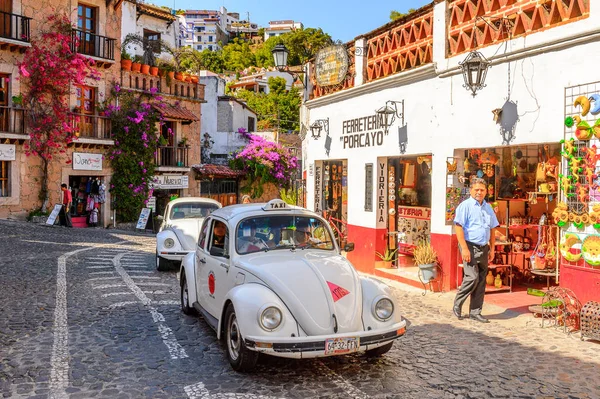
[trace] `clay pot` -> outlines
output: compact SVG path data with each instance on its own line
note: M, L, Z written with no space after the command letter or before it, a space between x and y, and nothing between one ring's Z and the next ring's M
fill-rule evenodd
M135 72L140 72L141 67L141 63L137 63L133 62L131 68L132 71Z
M154 76L158 76L159 68L155 66L151 66L149 69L150 75Z
M184 77L184 81L190 83L191 83L192 80L190 75L186 74Z
M195 75L192 75L191 78L192 83L198 83L199 81L199 77Z
M184 80L183 73L179 72L175 72L175 75L174 76L176 80L182 81Z
M131 71L132 65L132 60L122 59L121 62L121 66L122 70L129 71Z
M150 66L151 65L146 64L142 64L141 67L141 73L146 75L149 74Z
M163 77L165 77L167 74L167 70L163 69L159 69L158 72L158 76Z
M169 71L168 70L167 75L171 80L175 79L175 72L171 71Z

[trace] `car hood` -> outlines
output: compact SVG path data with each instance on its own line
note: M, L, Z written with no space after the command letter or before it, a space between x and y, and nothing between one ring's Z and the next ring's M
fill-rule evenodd
M265 253L263 252L242 257L238 266L259 278L282 299L301 327L309 335L318 335L333 334L337 323L337 333L362 331L362 294L359 276L347 260L338 254L315 250L278 250Z
M191 250L195 248L196 243L198 239L200 230L205 219L203 218L195 218L191 219L178 219L174 221L170 221L168 225L164 228L167 229L173 230L179 239L184 249Z

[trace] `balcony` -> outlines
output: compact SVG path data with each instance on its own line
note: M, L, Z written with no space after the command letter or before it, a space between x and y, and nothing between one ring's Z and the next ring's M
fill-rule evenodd
M143 91L148 91L151 89L156 88L160 94L178 97L183 100L188 100L198 102L204 102L205 85L191 82L185 82L173 79L168 80L166 77L148 75L140 73L121 70L121 84L122 88Z
M6 106L0 106L0 138L4 142L5 139L12 143L15 142L22 142L30 138L26 132L25 113L24 109Z
M0 11L0 49L4 50L8 49L11 51L19 51L23 52L26 48L30 46L30 22L32 18L25 17L20 15Z
M98 144L106 144L106 140L112 140L111 135L111 123L110 118L103 116L84 114L71 112L69 114L71 126L74 128L74 133L77 138L75 141L79 143Z
M93 58L97 65L107 68L114 64L115 56L115 39L75 29L73 29L72 33L71 50Z
M171 168L184 168L189 169L188 155L189 149L188 147L159 146L156 153L155 160L155 165L159 168L164 168L164 170Z

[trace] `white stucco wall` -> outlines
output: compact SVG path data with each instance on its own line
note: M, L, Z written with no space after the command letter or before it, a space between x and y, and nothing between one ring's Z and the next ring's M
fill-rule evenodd
M161 34L161 39L174 48L177 47L177 37L179 30L178 20L176 20L167 28L167 21L162 19L142 14L136 22L136 5L127 1L123 1L121 41L122 42L128 34L135 33L143 36L144 29L154 31ZM129 45L127 51L131 56L138 55L143 55L143 51L140 45ZM171 58L171 54L163 52L158 58Z
M591 16L587 19L482 49L481 53L495 61L487 73L486 87L474 97L463 86L463 79L456 67L468 54L464 54L449 59L445 59L445 3L436 4L434 14L434 63L328 96L309 101L302 115L302 121L306 126L318 119L328 118L332 143L329 156L324 152L325 132L319 140L311 139L310 129L304 142L307 171L318 160L348 159L348 224L376 228L375 212L364 212L365 163L372 163L377 167L377 157L400 156L398 141L398 119L394 124L380 146L344 149L339 137L348 136L342 132L343 121L372 115L389 100L404 101L408 140L406 155L433 154L431 232L436 233L451 234L451 227L444 224L446 176L446 158L454 155L454 149L467 148L500 147L502 143L499 127L493 120L492 109L501 108L508 97L509 77L510 70L510 99L518 104L519 121L516 130L516 136L511 145L560 141L563 137L564 99L564 87L598 81L600 76L596 66L600 60L600 0L591 0ZM307 175L307 201L310 209L314 203L314 176ZM373 202L376 207L376 190L374 186ZM562 41L561 47L556 47L556 40ZM525 49L529 52L517 53Z

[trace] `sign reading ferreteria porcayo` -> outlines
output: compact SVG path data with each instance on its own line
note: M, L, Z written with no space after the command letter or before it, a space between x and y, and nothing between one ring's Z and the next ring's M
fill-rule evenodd
M343 121L340 140L343 144L343 149L348 149L368 147L381 146L383 145L385 133L385 129L384 116L376 114Z
M342 45L333 45L320 50L315 57L315 73L317 84L320 86L330 86L340 84L346 77L348 70L348 66L349 62L346 47Z

